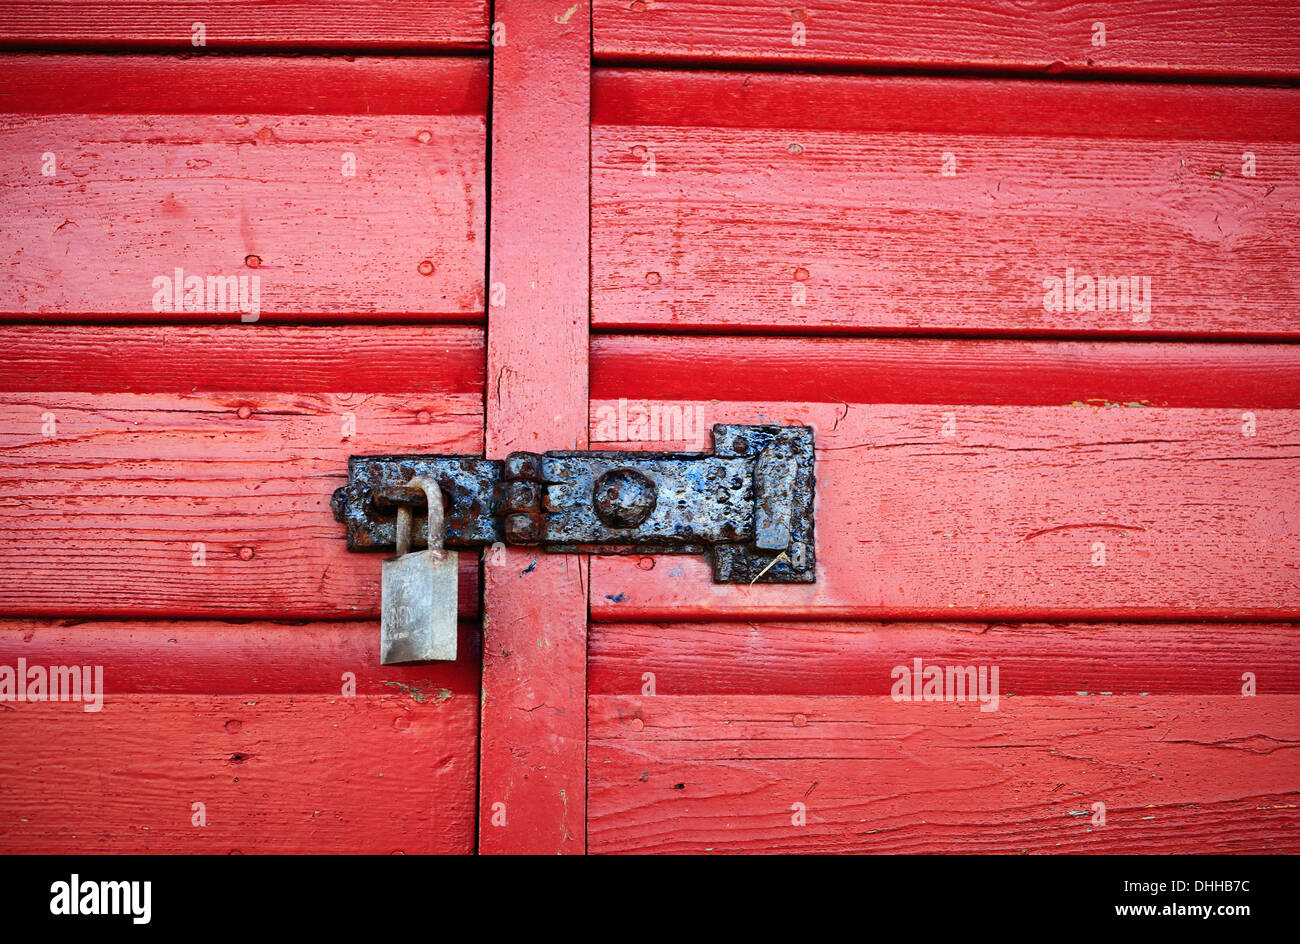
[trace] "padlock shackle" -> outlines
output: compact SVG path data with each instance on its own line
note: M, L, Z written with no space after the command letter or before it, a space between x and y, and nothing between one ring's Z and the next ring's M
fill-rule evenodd
M409 487L418 487L424 490L428 506L428 538L427 547L431 550L442 550L445 534L444 512L441 488L437 482L417 475L405 484ZM400 506L397 513L396 550L398 558L410 552L414 517L409 507Z

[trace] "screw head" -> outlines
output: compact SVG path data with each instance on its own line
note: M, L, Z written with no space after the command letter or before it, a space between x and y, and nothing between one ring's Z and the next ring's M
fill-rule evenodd
M644 522L654 510L657 502L657 490L655 484L644 474L634 469L620 468L604 473L596 480L593 490L593 502L597 516L603 523L612 528L633 528Z

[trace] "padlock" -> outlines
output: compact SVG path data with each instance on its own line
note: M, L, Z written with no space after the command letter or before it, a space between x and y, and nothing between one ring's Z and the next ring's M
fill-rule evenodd
M392 665L456 660L458 553L443 549L445 531L441 490L437 482L416 476L407 485L424 489L428 502L428 548L415 554L410 552L413 515L409 507L399 507L397 515L396 557L382 563L381 664Z

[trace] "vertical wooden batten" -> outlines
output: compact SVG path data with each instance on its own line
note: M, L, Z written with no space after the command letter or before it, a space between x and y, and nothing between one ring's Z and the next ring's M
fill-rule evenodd
M541 3L536 0L497 0L494 13L493 84L490 162L489 338L487 360L487 457L501 459L513 451L586 447L588 394L590 25L588 4ZM485 854L586 852L586 558L573 555L551 555L513 546L485 554L484 649L481 730L479 851Z

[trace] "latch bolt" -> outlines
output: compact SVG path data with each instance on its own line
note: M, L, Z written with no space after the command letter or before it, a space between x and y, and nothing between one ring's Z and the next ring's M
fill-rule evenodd
M416 475L436 482L447 498L445 546L471 548L498 542L542 547L545 551L629 554L711 554L715 582L815 583L813 431L807 427L716 425L713 453L587 451L517 452L500 461L466 457L424 456L353 456L349 461L349 483L333 495L335 517L347 525L350 550L390 548L395 540L395 513L400 506L419 510L424 495L407 484ZM417 522L412 538L417 545L428 538Z

